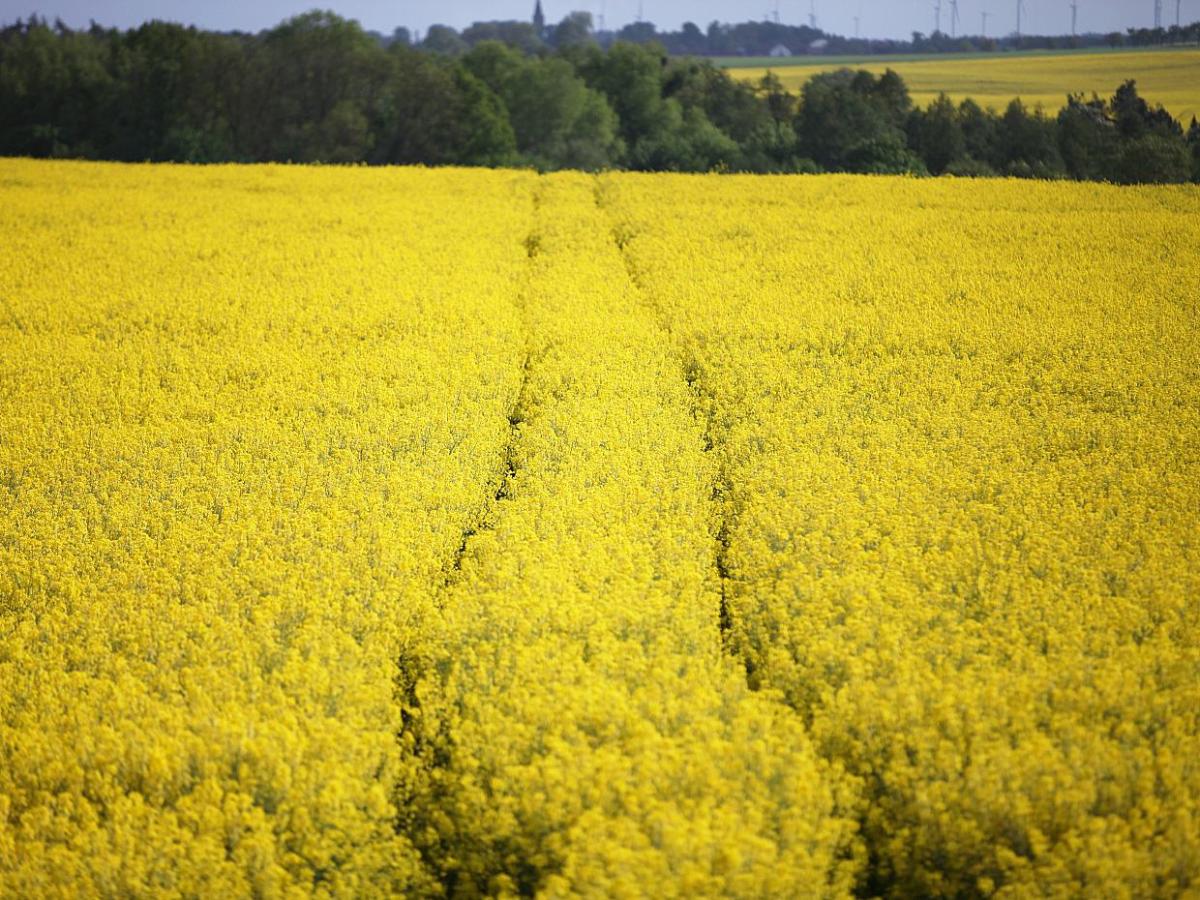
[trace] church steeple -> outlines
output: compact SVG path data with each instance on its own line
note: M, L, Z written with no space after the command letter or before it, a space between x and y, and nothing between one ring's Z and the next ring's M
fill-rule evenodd
M536 0L532 23L539 39L545 37L545 20L540 0Z

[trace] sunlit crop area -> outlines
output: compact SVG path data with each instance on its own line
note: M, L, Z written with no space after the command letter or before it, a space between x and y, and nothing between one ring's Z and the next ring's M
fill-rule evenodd
M1160 103L1186 126L1192 116L1200 116L1200 49L1186 49L1020 55L984 54L913 60L856 60L850 67L881 74L890 67L904 78L915 104L923 107L943 92L956 102L968 98L1001 111L1016 96L1028 106L1042 105L1050 114L1064 106L1069 92L1108 97L1124 80L1135 79L1141 94L1152 103ZM786 59L770 67L788 89L798 92L811 76L847 65L839 62L823 63L818 59L807 59L791 66ZM769 70L759 67L729 68L735 78L757 81Z
M1200 188L949 179L538 174L500 170L138 166L0 161L0 295L0 896L478 896L1179 896L1200 887Z

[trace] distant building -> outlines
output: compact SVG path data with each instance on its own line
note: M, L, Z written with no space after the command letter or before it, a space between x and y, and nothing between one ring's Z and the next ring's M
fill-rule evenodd
M825 52L830 42L824 38L820 38L812 41L808 46L808 53L813 54L820 54Z
M532 21L536 33L538 38L544 38L546 33L545 22L545 18L540 0L536 0Z
M768 54L771 57L789 57L793 55L791 50L784 44L780 43L773 46L770 50Z

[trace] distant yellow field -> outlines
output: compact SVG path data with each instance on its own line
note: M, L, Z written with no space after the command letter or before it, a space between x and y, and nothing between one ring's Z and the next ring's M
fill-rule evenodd
M953 58L938 60L876 62L851 65L879 74L891 67L906 80L915 104L925 105L944 91L956 102L970 96L983 105L1002 109L1013 97L1019 97L1029 106L1040 104L1048 110L1059 110L1069 92L1097 93L1108 97L1124 79L1136 79L1141 93L1152 103L1160 103L1186 124L1194 116L1200 116L1200 49L1162 51ZM798 91L808 79L819 73L847 65L833 60L827 65L791 65L772 68L790 90ZM734 78L759 80L768 69L762 68L729 69Z

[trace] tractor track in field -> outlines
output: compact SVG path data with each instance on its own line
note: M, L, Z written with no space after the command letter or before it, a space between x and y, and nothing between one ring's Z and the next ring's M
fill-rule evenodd
M421 808L416 799L431 790L432 772L450 769L454 747L444 720L432 721L422 709L419 685L430 675L434 662L426 652L402 650L398 657L393 693L400 710L400 727L398 739L414 757L425 760L426 772L416 781L397 782L395 798L398 812L394 827L397 833L409 836L430 832L432 825L414 810ZM463 529L454 552L446 564L443 580L434 587L433 607L440 610L463 576L464 564L469 554L473 538L494 528L500 504L511 497L514 482L518 474L518 456L521 427L527 417L526 401L534 357L531 347L530 329L525 308L527 286L518 291L517 301L522 322L522 337L526 346L521 360L520 381L506 412L507 434L500 452L500 465L487 483L491 488L482 509ZM521 241L530 268L540 252L541 240L536 214L540 206L540 187L535 187L532 198L532 219L529 231ZM432 848L424 847L423 852L428 853Z
M701 367L682 346L668 317L643 287L641 275L628 250L628 245L637 235L636 229L616 219L610 206L606 185L597 178L594 187L594 201L609 223L612 242L621 258L628 278L642 305L651 312L679 359L681 375L692 397L693 414L697 420L703 421L702 437L704 453L714 455L715 463L710 500L716 511L717 526L714 534L713 567L718 598L718 623L722 648L729 656L737 655L734 638L734 625L730 602L735 580L730 564L730 537L734 524L726 466L715 434L714 397L704 384ZM749 683L754 683L749 659L743 659Z

